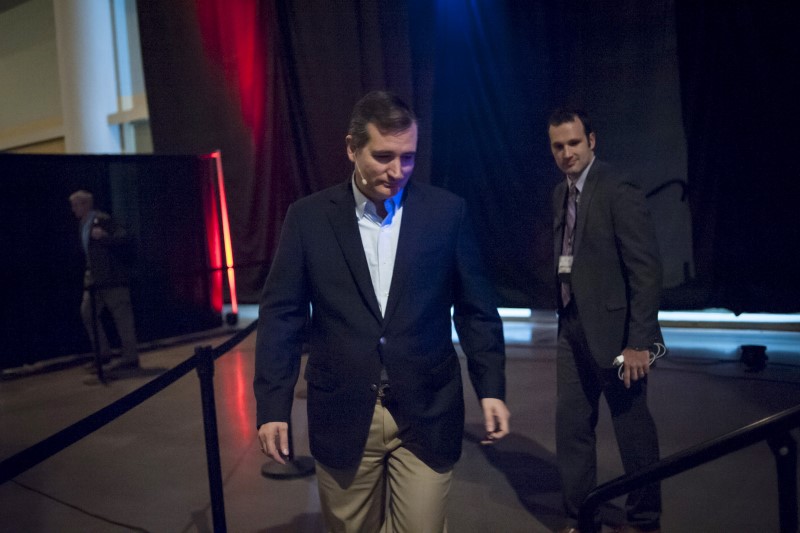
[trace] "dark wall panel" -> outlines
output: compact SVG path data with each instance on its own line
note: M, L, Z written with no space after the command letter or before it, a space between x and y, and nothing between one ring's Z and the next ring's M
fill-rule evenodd
M77 221L71 212L68 197L74 190L85 189L94 193L96 207L110 213L133 235L136 250L131 291L139 342L144 342L205 330L221 325L221 292L219 272L213 271L207 236L207 205L213 205L215 167L213 159L195 156L140 156L32 155L0 154L0 167L4 188L0 206L6 218L0 237L4 286L1 312L0 367L6 368L69 354L89 352L91 348L79 315L85 259L79 242Z

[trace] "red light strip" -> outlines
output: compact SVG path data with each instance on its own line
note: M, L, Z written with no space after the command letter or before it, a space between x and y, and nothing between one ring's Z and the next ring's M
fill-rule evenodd
M238 303L236 291L234 264L228 216L228 210L224 185L223 169L221 159L221 152L217 150L210 155L216 160L218 185L220 202L220 207L225 255L225 265L228 276L231 304L231 310L233 314L238 314Z

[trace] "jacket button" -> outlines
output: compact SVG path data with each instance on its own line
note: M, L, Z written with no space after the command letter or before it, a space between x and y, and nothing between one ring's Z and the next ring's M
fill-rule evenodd
M379 340L379 344L382 345L386 345L387 341L385 337L381 337Z
M378 390L378 388L377 384L371 384L370 386L370 390L374 392Z

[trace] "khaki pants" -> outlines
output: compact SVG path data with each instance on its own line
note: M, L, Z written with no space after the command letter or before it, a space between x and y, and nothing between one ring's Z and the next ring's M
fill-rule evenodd
M102 356L110 356L110 349L106 334L100 320L100 315L105 307L110 311L121 342L122 360L127 361L138 361L137 341L135 331L134 320L129 291L127 287L113 287L95 290L95 318L92 317L91 295L89 290L84 290L81 308L82 318L90 339L95 347L94 330L93 320L95 320L99 339L99 351Z
M398 429L393 417L379 400L376 404L368 439L361 463L354 469L331 469L317 462L317 476L322 509L327 531L333 533L446 533L446 502L452 477L452 468L442 473L432 469L406 449L398 437Z

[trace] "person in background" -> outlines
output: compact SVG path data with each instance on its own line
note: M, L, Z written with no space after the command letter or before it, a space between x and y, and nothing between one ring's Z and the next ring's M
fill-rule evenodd
M81 315L86 329L95 349L103 360L110 360L111 354L108 339L99 316L105 308L109 310L121 342L121 358L107 367L111 371L139 369L139 361L133 311L129 292L130 272L129 260L131 243L128 235L123 227L115 223L109 214L95 209L93 195L86 190L79 190L68 196L72 211L79 222L80 239L86 258L83 299L81 305Z
M595 158L596 137L587 114L578 109L558 109L549 117L548 128L551 152L565 179L556 186L553 196L555 250L554 279L557 291L558 305L556 445L567 523L563 531L577 533L579 506L597 483L595 428L598 420L599 397L603 393L608 403L625 472L629 474L660 459L656 427L646 402L647 378L650 368L652 346L663 342L658 317L662 279L662 268L653 225L643 195L635 185L620 177L612 167ZM629 493L626 504L627 523L619 530L624 532L658 531L660 527L661 500L659 483ZM621 372L613 363L620 354L624 359Z

